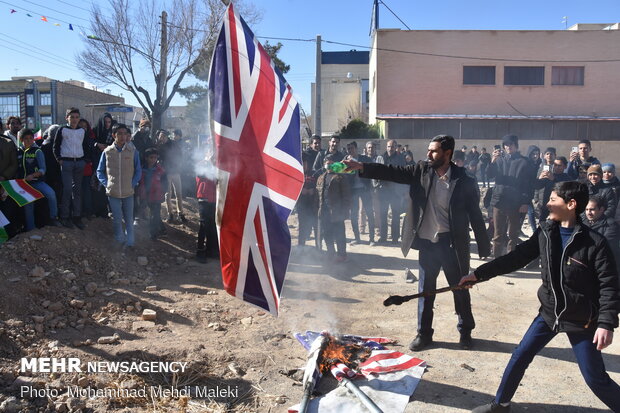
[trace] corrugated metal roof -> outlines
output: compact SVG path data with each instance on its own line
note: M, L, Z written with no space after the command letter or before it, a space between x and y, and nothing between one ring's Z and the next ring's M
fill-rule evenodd
M512 115L471 114L377 114L376 119L506 119L521 120L525 119L536 120L590 120L595 121L599 120L606 121L620 121L620 117L612 116L596 116L598 117L579 115L563 115L559 116L543 115L528 116Z

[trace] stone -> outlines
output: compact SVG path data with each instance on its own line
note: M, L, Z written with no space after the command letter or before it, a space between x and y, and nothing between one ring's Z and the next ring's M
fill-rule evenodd
M43 316L32 316L33 321L36 323L43 323L45 321L45 317Z
M237 363L233 362L229 364L228 365L228 369L237 376L240 376L238 377L245 375L246 373Z
M30 271L29 275L30 277L34 277L41 278L45 276L45 271L42 267L38 266L36 266Z
M84 273L90 275L94 274L94 272L90 267L86 267L85 269L84 267Z
M140 256L136 258L139 265L144 266L148 265L148 258L144 256Z
M144 289L148 292L152 292L157 291L158 287L155 285L150 285L152 286L148 286Z
M126 311L129 312L133 312L135 309L135 307L131 305L127 305L126 307Z
M156 311L148 309L144 309L142 313L142 319L146 321L152 321L156 320L157 316L157 315Z
M74 299L70 301L70 305L75 308L80 309L83 307L84 307L85 303L83 300L75 299Z
M10 397L9 397L0 404L0 412L7 413L18 413L22 407L21 402L17 400L17 398L12 396Z
M46 300L42 302L41 305L44 308L48 308L51 303L51 301L47 300Z
M68 407L72 412L75 411L86 408L86 403L84 400L77 398L69 398L66 403Z
M76 279L77 277L74 273L70 272L63 274L63 278L67 281L70 282Z
M112 336L103 336L99 338L98 337L97 343L100 344L115 344L119 342L120 337L116 334Z
M118 284L123 285L128 285L130 284L130 280L126 278L120 278L117 280Z
M251 325L253 320L252 321L252 317L247 317L240 320L240 321L242 325Z
M185 259L182 257L176 257L176 264L179 265L183 264L185 263Z
M40 235L38 235L34 234L36 235L32 235L29 237L31 240L40 241L44 238Z

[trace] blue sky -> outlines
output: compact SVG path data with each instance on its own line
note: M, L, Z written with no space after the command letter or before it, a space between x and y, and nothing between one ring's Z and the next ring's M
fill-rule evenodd
M79 31L88 27L89 8L94 1L106 7L107 1L37 0L0 0L0 42L3 58L0 64L0 79L8 79L12 76L26 76L41 75L61 80L76 79L91 81L75 65L75 55L86 46ZM382 0L412 29L433 29L564 30L563 16L567 16L569 25L576 23L620 22L620 0L587 1L523 0L516 2L489 0L467 2L460 0L429 1L401 0ZM255 0L254 4L262 10L263 20L253 27L257 36L307 39L314 39L318 33L326 40L368 47L372 0ZM307 114L311 112L310 85L314 78L315 58L315 42L281 41L284 45L279 56L292 67L286 77ZM380 28L405 28L384 5L380 5ZM323 43L323 51L349 50L357 47ZM110 85L96 85L103 89L110 88L116 94L122 93L129 103L137 104L128 93ZM154 89L153 81L146 73L138 76L147 89ZM172 104L182 105L185 101L178 97ZM41 15L48 16L48 23L40 21ZM68 23L73 23L74 31L68 31ZM357 50L369 50L358 46ZM12 8L18 12L10 14ZM34 17L26 17L28 12ZM273 44L279 40L269 40Z

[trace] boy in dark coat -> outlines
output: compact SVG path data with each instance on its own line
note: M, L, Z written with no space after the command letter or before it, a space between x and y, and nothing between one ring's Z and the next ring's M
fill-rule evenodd
M165 201L165 196L168 186L167 177L165 171L158 161L158 151L154 148L149 148L145 150L145 165L143 168L138 190L139 197L142 203L146 205L149 210L149 232L151 240L156 240L158 236L166 232L161 218L161 203Z
M538 316L534 320L519 345L515 350L505 370L494 400L489 404L473 409L474 413L510 412L510 402L530 362L558 333L565 332L569 339L584 379L595 395L613 411L620 411L620 387L606 373L601 351L612 343L614 328L618 327L619 291L617 270L612 252L606 239L583 224L579 217L588 203L588 188L582 183L570 181L557 184L548 202L549 220L540 225L530 239L520 244L510 253L485 264L460 280L460 285L473 281L490 279L495 276L512 272L540 257L542 282L537 295L541 304Z

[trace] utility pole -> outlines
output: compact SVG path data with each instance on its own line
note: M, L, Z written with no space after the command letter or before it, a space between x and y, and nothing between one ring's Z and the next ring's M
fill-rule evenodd
M315 107L313 111L314 119L314 133L320 137L322 133L321 122L321 78L322 80L321 71L321 35L316 35L316 69L315 92Z
M166 90L167 82L167 54L168 50L167 39L167 15L166 11L163 11L161 17L161 38L160 51L161 55L160 59L159 88L160 92L159 101L160 107L163 107L165 101L167 96ZM160 116L163 121L163 110Z
M378 0L374 0L374 29L377 30L379 29L379 7Z

